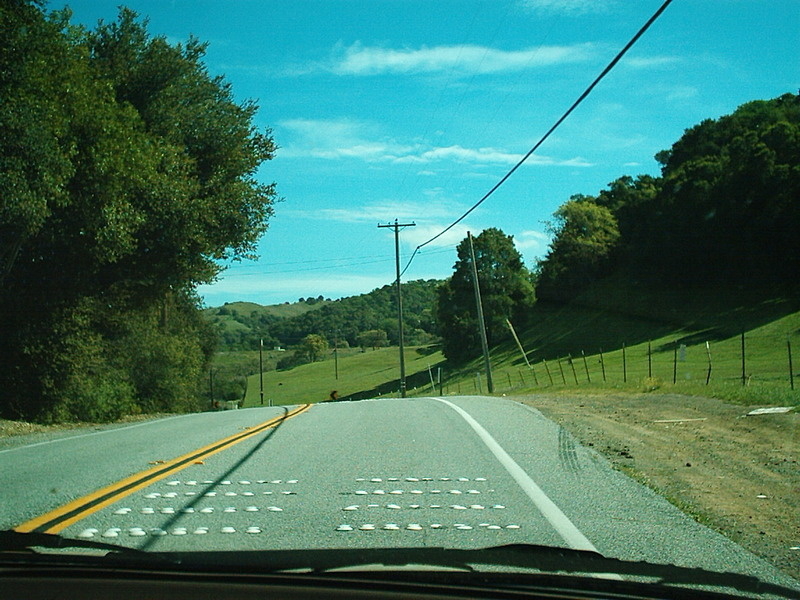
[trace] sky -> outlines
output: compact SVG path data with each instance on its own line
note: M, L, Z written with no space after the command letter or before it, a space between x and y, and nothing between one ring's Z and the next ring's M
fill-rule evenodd
M338 298L365 293L395 281L394 231L380 224L415 223L399 231L402 281L449 277L456 259L456 245L467 235L493 226L511 235L529 268L546 255L553 212L574 194L594 195L620 176L661 173L653 155L671 146L687 129L703 120L728 114L744 103L800 90L800 0L676 0L572 114L506 182L462 222L432 242L425 244L473 206L533 147L661 5L663 0L90 0L49 1L48 8L71 7L74 22L94 27L99 19L114 21L121 3L149 20L148 31L176 44L194 36L209 44L205 62L210 73L229 81L238 102L255 101L260 106L254 125L271 131L279 150L258 172L259 181L276 184L281 199L258 246L259 260L231 264L215 283L198 288L207 307L241 300L271 305L311 297Z

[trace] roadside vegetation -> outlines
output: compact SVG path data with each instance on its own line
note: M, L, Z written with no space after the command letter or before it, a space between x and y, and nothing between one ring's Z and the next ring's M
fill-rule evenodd
M205 46L194 38L179 45L148 34L145 22L124 8L116 21L90 30L70 26L68 10L46 13L38 2L21 0L0 7L0 124L5 132L0 144L0 418L43 423L112 421L130 415L203 410L220 401L253 404L265 371L275 403L324 400L336 388L341 399L392 393L399 389L396 346L399 342L394 285L335 301L317 295L274 307L242 302L201 310L196 285L213 281L226 260L251 258L277 200L276 186L258 183L254 174L276 151L271 132L254 129L255 104L237 103L225 79L210 77L203 63ZM537 265L525 266L511 236L493 227L459 244L451 278L403 283L404 323L410 393L423 391L433 375L442 393L487 393L473 292L472 252L483 299L495 394L524 390L626 390L714 395L737 402L798 404L797 391L791 389L800 361L800 235L800 95L789 93L773 99L747 102L732 114L697 124L658 156L661 175L622 175L598 193L573 195L553 214L551 250ZM518 349L508 322L516 328L523 350Z

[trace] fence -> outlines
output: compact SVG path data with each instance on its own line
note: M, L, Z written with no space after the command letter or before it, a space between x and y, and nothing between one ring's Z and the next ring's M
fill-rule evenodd
M623 343L620 348L610 351L598 348L593 352L582 349L561 356L531 360L529 367L521 358L512 366L506 365L494 370L493 377L495 392L533 387L576 386L611 384L634 384L646 386L687 382L704 385L724 383L742 386L768 384L790 390L795 390L800 374L795 371L800 360L796 355L800 346L800 330L787 335L745 334L721 340L703 340L697 335L683 339L650 341L629 346ZM445 393L483 393L487 390L485 374L478 371L471 381L444 382L439 390Z

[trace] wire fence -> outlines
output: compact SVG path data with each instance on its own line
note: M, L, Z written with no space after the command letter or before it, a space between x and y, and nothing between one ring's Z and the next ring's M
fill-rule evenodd
M495 370L492 375L493 391L500 392L525 388L631 384L656 387L667 383L678 384L686 382L700 385L725 384L743 386L756 386L764 384L793 391L800 385L800 331L784 335L744 334L723 340L650 341L629 346L623 343L619 348L607 351L599 347L593 351L581 349L560 356L532 361L519 358L513 366L507 365ZM429 391L454 394L484 393L489 391L486 373L481 371L470 378L462 377L449 382L446 377L429 383Z

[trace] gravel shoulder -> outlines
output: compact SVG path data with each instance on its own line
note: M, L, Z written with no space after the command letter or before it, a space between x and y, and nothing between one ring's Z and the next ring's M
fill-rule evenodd
M800 579L800 425L800 413L745 416L753 407L741 406L710 398L657 394L609 395L532 395L513 398L541 411L544 415L560 424L582 443L605 455L615 467L652 488L699 521L720 532L796 579Z

